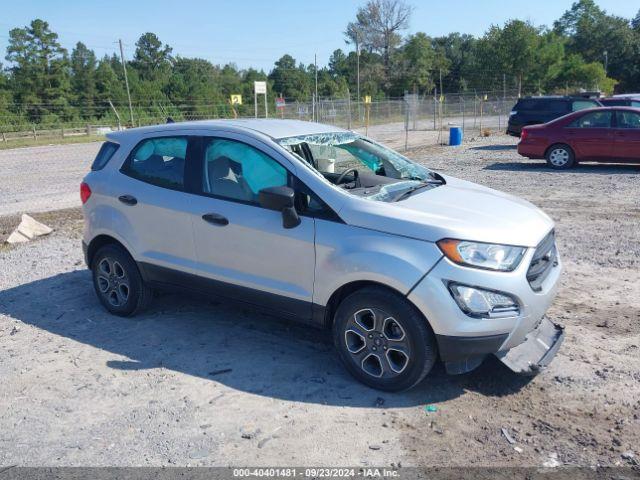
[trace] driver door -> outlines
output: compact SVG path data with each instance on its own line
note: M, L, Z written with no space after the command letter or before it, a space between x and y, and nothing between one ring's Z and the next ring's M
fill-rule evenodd
M248 137L229 133L223 137L202 137L200 152L200 184L199 193L194 200L193 226L198 275L205 278L222 295L293 316L311 318L315 261L314 234L314 218L301 216L301 223L294 228L284 229L282 213L262 208L258 203L258 194L261 189L275 186L292 185L293 175L288 168L293 169L286 159L278 158L278 153Z

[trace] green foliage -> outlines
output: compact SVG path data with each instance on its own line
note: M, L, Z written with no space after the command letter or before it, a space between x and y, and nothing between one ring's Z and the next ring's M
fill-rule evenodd
M357 11L356 18L346 26L345 35L350 51L334 50L325 66L304 65L288 54L279 58L268 73L251 68L239 69L235 64L215 65L206 59L172 56L172 49L151 32L143 33L136 43L133 58L126 63L135 123L157 122L169 116L177 120L224 117L253 115L253 81L267 81L270 111L275 96L284 96L289 101L309 102L315 91L316 77L319 97L356 99L359 67L360 96L370 95L375 99L401 96L406 92L432 96L442 85L444 92L502 92L503 87L511 93L519 91L523 94L574 92L579 89L611 91L640 91L640 10L633 20L610 15L591 0L578 0L548 29L518 19L490 27L482 37L456 33L434 38L423 32L402 36L409 24L411 7L402 0L370 0ZM0 130L9 126L29 128L31 123L63 125L110 122L116 120L110 101L125 124L130 118L123 66L117 53L97 59L95 53L80 41L69 55L45 21L36 18L27 26L10 30L4 68L0 64ZM242 94L243 105L230 108L230 94ZM261 98L258 111L264 109Z
M637 80L638 66L640 62L640 40L637 29L633 28L634 21L617 16L609 15L592 0L578 0L554 25L554 29L567 39L567 53L572 54L578 54L587 62L591 63L595 62L607 65L606 71L608 75L620 81L620 86L624 89L638 88Z
M133 61L132 63L141 80L152 81L160 79L163 75L167 75L170 71L171 65L171 55L172 49L167 45L163 45L162 43L154 33L147 32L140 37L136 43L136 48Z
M269 75L269 79L272 83L272 90L278 95L282 95L286 98L300 101L309 99L313 92L313 67L311 67L311 71L302 64L296 66L296 60L291 56L287 54L275 62L275 67Z
M10 76L9 83L15 101L21 104L20 114L30 119L38 119L45 115L51 116L56 115L64 119L68 116L68 110L65 108L68 102L70 86L69 79L67 51L59 44L57 34L50 31L48 23L36 18L28 27L12 29L9 33L9 41L6 58L13 65L9 68Z

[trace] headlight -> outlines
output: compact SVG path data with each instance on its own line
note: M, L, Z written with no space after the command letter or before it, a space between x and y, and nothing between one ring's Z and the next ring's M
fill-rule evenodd
M466 314L474 317L489 318L496 318L514 316L519 315L519 308L516 300L507 294L478 288L455 283L450 283L448 287L454 299L458 305Z
M444 239L437 242L438 246L448 259L458 264L480 268L501 271L513 271L519 264L527 248L513 246L449 239Z

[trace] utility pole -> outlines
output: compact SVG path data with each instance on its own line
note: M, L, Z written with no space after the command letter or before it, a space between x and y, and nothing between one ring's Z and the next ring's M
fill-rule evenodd
M315 97L317 103L318 101L318 79L317 58L317 54L314 54L314 62L315 82ZM319 121L318 114L318 107L316 110L316 117L315 121Z
M132 128L134 125L134 119L131 100L128 78L125 60L124 59L122 39L118 39L122 64L123 66L125 82L128 99L129 109L130 113L130 117Z
M608 52L606 49L604 52L604 67L605 75L607 75L608 65Z
M357 97L356 99L358 107L358 118L360 119L361 115L360 108L360 100L361 102L360 95L360 55L359 36L357 28L355 33L356 41L356 53L357 75Z

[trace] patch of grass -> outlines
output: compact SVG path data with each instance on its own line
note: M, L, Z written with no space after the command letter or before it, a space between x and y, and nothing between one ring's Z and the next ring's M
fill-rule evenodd
M104 135L93 135L89 136L83 135L78 136L73 136L61 138L49 137L35 139L31 138L26 138L13 140L9 140L4 143L0 137L0 150L4 150L16 148L36 146L87 143L100 141L104 141L105 139Z

